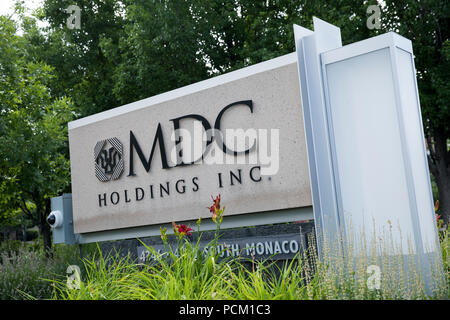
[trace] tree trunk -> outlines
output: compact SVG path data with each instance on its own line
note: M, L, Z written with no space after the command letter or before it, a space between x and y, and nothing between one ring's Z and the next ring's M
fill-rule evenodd
M443 220L445 225L448 226L450 221L450 153L447 149L447 136L443 130L436 130L434 137L433 142L428 138L430 151L429 164L430 170L435 178L439 194L439 214Z
M448 226L450 221L450 177L446 176L448 177L441 178L443 177L436 178L436 180L439 192L439 211L438 211L442 218L444 222L444 224Z
M44 223L43 228L42 230L44 246L45 254L48 257L50 257L51 253L52 243L50 226L45 222Z
M46 256L49 257L51 256L52 241L51 236L51 228L47 222L46 220L47 216L49 213L50 206L49 199L46 199L45 203L44 208L40 207L40 206L36 208L39 220L39 228L41 235L42 233L43 239L44 251Z

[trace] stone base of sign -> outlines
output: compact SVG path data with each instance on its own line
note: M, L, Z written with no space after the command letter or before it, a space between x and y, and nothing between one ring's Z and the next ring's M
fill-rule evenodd
M314 224L313 220L305 220L296 222L279 224L221 230L219 239L217 243L219 251L222 257L237 257L255 259L259 260L266 259L282 261L294 258L296 254L311 245L311 236L314 236ZM160 236L156 236L139 239L133 239L103 242L99 245L104 256L110 253L118 252L121 256L125 256L129 254L132 259L138 262L145 262L151 260L152 256L147 247L151 247L162 254L165 250ZM201 250L207 250L211 248L208 244L214 239L215 231L201 232L200 244ZM168 242L171 247L176 249L177 241L174 235L168 235ZM194 231L188 239L194 243L198 240L199 234Z

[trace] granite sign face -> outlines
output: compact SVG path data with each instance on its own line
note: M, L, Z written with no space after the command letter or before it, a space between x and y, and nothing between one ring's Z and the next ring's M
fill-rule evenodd
M291 223L287 223L249 227L235 228L220 230L220 235L216 243L216 250L221 258L242 258L247 261L254 259L257 260L289 260L302 253L313 245L314 239L314 224L312 220L305 220ZM122 257L129 255L131 259L141 263L152 263L155 259L154 253L161 254L161 258L168 256L168 250L176 251L178 240L174 235L168 235L166 246L164 246L160 236L147 237L136 239L128 239L116 241L109 241L100 243L100 248L105 255L118 252ZM187 239L194 245L198 242L202 254L206 255L212 249L213 241L215 237L216 231L212 230L198 233L194 231Z
M85 233L167 223L173 221L185 221L209 217L207 207L211 195L221 194L226 208L225 216L308 206L312 206L296 57L294 53L284 56L156 96L69 123L69 136L72 182L73 220L75 233Z
M296 233L288 233L288 234L257 237L254 236L246 238L237 238L217 242L216 251L220 258L231 257L236 257L260 259L283 260L292 259L298 253L304 251L306 242L304 234ZM167 248L162 245L152 245L153 251L149 250L150 247L142 246L137 246L137 253L140 263L146 263L156 259L155 253L159 254L162 256L167 255ZM213 248L210 242L204 241L199 243L200 249L205 256ZM177 255L176 250L174 255Z

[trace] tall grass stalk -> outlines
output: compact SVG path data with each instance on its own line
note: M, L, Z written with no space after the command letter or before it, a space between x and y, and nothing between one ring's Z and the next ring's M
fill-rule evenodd
M370 243L365 240L355 245L354 241L364 239L361 234L352 237L350 241L332 248L325 248L325 259L319 259L315 246L311 246L292 260L280 266L273 261L265 261L239 258L219 258L221 253L214 250L201 250L199 241L192 243L183 238L177 250L170 250L165 254L160 254L151 247L147 247L156 259L146 263L134 263L129 257L121 258L117 255L103 257L100 253L93 258L84 260L86 274L79 289L69 289L64 281L54 282L55 288L52 298L59 299L190 299L198 300L223 299L229 300L238 299L426 299L433 298L448 299L449 261L449 240L447 231L441 237L442 256L444 257L444 271L435 265L432 269L438 275L445 274L446 281L440 276L432 296L428 294L423 280L416 271L417 262L413 254L404 256L398 245L392 241L374 242ZM371 264L380 267L380 289L368 288L367 281L371 275L366 272ZM389 239L389 229L384 236ZM211 244L218 243L216 238ZM314 243L314 239L310 239L309 243Z

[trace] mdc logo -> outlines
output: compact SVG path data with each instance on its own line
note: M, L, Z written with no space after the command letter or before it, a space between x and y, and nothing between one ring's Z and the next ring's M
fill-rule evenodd
M116 137L111 138L97 142L94 149L95 171L96 176L100 181L104 182L118 179L124 171L123 148L122 144Z

